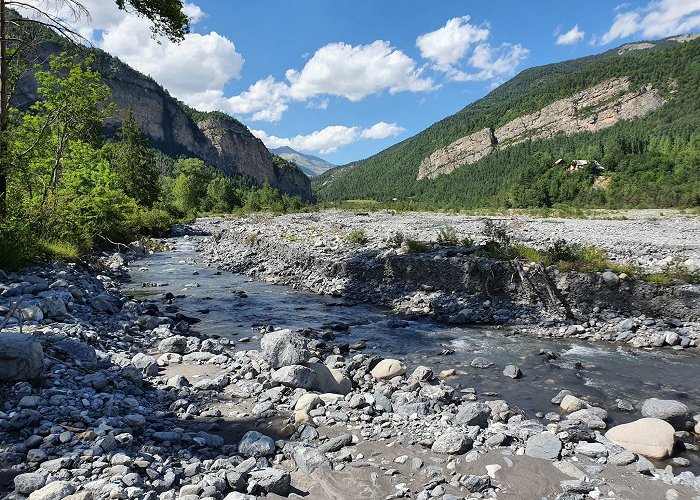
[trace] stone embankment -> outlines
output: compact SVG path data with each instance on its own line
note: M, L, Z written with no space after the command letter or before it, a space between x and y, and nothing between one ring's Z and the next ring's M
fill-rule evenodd
M626 342L637 347L671 346L678 349L700 345L700 286L684 284L668 286L631 279L611 273L565 273L533 263L504 261L474 255L473 247L434 248L429 252L406 254L398 244L396 235L423 241L435 241L441 228L450 226L458 235L479 241L483 219L471 217L455 217L431 214L392 215L386 212L354 215L340 211L275 217L252 217L227 221L202 219L197 225L215 234L207 250L212 261L226 269L275 282L389 307L400 313L431 316L438 320L456 324L478 323L503 324L537 335L570 336L587 339ZM508 220L515 239L540 248L562 237L584 244L603 244L613 258L658 271L676 262L694 270L700 262L700 221L696 218L657 221L533 219L515 217ZM368 238L363 245L347 241L349 233L360 230Z
M531 416L501 400L486 399L476 390L450 386L451 369L441 372L363 353L364 343L352 346L336 341L333 330L259 330L259 351L225 338L209 338L195 331L198 319L181 313L177 296L169 292L134 301L119 292L133 255L115 254L97 272L72 266L45 266L0 277L0 491L7 499L54 500L120 499L247 500L288 497L352 499L410 498L451 500L465 498L691 498L700 494L700 479L690 471L682 450L697 449L698 407L675 400L647 399L637 410L631 402L624 403L638 418L629 424L609 428L607 411L596 401L563 391L552 395L552 405ZM517 366L508 366L503 376L513 380L522 375ZM196 266L194 262L181 261L178 266Z
M548 139L558 134L570 135L581 132L594 132L614 125L621 120L627 120L642 117L664 104L664 100L658 90L649 85L629 92L630 82L628 78L614 78L584 90L568 98L559 100L546 106L539 111L516 118L496 129L486 128L459 139L445 147L437 150L420 162L417 179L429 178L433 179L441 175L450 173L460 167L471 164L499 149L503 149L528 140Z

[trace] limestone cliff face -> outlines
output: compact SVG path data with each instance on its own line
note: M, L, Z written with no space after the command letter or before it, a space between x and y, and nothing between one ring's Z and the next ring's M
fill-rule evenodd
M298 195L309 202L312 198L310 180L301 170L281 169L273 164L271 155L262 142L251 134L246 127L234 119L208 118L196 123L177 100L151 78L144 76L118 60L98 51L94 51L95 59L94 67L102 76L112 92L112 99L119 111L107 122L106 129L108 136L118 129L127 109L131 108L136 120L153 146L170 155L185 155L200 158L214 167L229 175L247 175L260 184L267 179L271 186L293 195ZM21 107L29 105L37 99L36 90L37 86L33 75L29 73L24 76L18 84L12 103ZM64 48L57 44L46 43L38 48L38 60L47 60L49 55L60 53Z
M661 106L664 101L659 91L648 85L633 91L629 91L630 81L626 78L614 78L584 90L571 97L557 101L536 112L516 118L493 131L488 128L463 137L423 159L419 167L418 179L431 178L450 173L461 166L471 164L498 149L503 149L528 140L547 139L562 133L568 135L586 131L596 131L615 125L618 121L641 117Z

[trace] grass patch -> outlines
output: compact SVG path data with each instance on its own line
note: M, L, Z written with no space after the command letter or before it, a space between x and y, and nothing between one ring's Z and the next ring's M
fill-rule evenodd
M345 236L345 240L350 243L355 244L362 245L366 244L369 240L366 234L363 229L359 228L352 231Z
M512 247L513 258L523 259L532 262L538 263L547 266L552 265L552 258L546 253L525 245L519 244L514 244Z
M37 244L40 255L47 259L71 262L78 261L81 253L78 247L74 244L69 242L40 240Z
M437 242L440 246L447 247L453 247L459 245L459 239L455 230L451 227L444 227L440 229L437 238Z
M403 247L405 253L408 254L424 253L432 250L431 246L425 243L416 240L410 239L405 239L402 244L402 249Z

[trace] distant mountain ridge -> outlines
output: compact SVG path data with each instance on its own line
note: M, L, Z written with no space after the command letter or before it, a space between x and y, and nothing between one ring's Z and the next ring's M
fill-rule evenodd
M270 152L298 165L305 174L310 177L314 177L320 175L329 170L337 166L316 156L301 153L287 146L282 146L282 147L270 149Z
M659 206L700 204L700 152L700 35L694 34L626 44L600 54L525 70L492 92L414 136L364 160L330 170L311 182L320 201L373 200L419 208L508 207L538 207L564 203L583 206ZM604 169L568 172L562 168L574 160L596 160Z

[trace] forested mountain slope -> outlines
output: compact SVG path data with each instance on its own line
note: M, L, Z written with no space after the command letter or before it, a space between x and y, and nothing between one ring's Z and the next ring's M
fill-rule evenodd
M560 203L582 206L651 206L696 205L700 202L700 38L674 37L657 42L626 45L599 55L528 69L477 101L413 137L363 161L329 171L313 181L320 200L373 199L412 206L453 208L490 206L509 207L551 206ZM583 166L565 171L574 159L590 162ZM609 92L595 93L605 87Z

